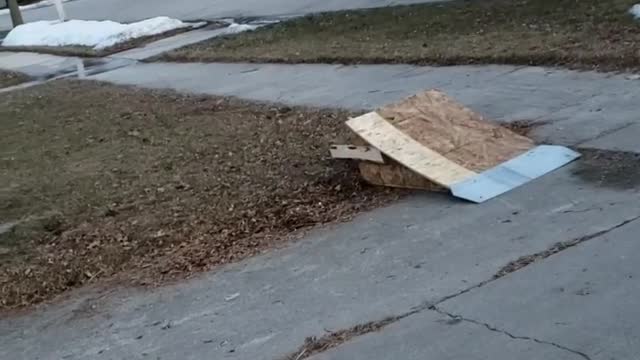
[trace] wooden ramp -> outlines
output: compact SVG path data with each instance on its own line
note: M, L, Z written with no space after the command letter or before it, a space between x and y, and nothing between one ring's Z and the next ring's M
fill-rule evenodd
M349 120L346 124L362 139L351 146L333 146L331 152L334 157L359 159L361 175L368 181L377 185L424 189L434 191L450 191L456 196L475 202L481 202L501 194L555 169L577 158L578 154L564 147L554 146L537 147L533 141L485 119L451 99L440 91L432 90L411 97L403 101Z

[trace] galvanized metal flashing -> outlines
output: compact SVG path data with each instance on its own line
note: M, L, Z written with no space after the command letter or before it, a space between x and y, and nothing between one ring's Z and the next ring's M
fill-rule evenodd
M452 195L476 203L481 203L514 189L563 166L579 158L580 154L566 147L549 145L540 145L512 159L463 181L453 184L450 188Z

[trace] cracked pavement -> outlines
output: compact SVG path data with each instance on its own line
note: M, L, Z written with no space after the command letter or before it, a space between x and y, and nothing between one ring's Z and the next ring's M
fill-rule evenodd
M312 359L388 359L392 357L410 360L429 359L578 359L582 358L572 352L550 344L540 343L532 339L515 337L496 329L489 329L484 324L468 321L452 321L450 317L433 311L429 311L396 324L387 329L384 336L377 336L373 334L367 337L360 338L342 348L331 350Z
M599 237L596 241L585 243L567 252L563 252L517 272L506 278L506 282L497 281L482 288L472 291L464 298L457 298L440 305L444 311L464 317L472 317L478 321L519 334L525 334L578 351L590 359L617 359L633 357L638 350L638 331L636 319L640 312L634 304L639 287L637 280L639 273L634 253L638 252L637 232L640 228L639 222L632 222ZM507 288L520 295L498 299L496 295ZM487 306L499 300L500 308Z
M590 240L599 238L637 221L640 216L636 216L610 227L566 242L556 244L552 248L526 257L534 257L536 260L506 272L502 269L490 279L446 297L433 304L426 303L412 309L408 312L366 324L365 326L357 325L349 329L328 334L319 339L313 339L313 345L306 344L292 352L287 359L300 360L321 352L326 354L311 357L315 359L388 359L401 349L401 354L412 353L417 355L416 359L426 357L447 359L476 357L481 358L494 358L494 349L485 353L478 353L475 347L464 348L465 353L454 356L448 352L434 357L432 345L419 344L413 349L408 345L413 343L406 337L417 337L423 341L435 341L439 343L442 338L442 324L452 326L465 322L483 327L487 330L504 335L513 340L533 342L565 351L587 360L593 359L584 352L555 342L531 336L519 335L481 320L445 310L449 304L457 302L459 307L465 308L467 304L466 297L473 298L479 289L494 282L535 262L542 260ZM425 323L421 329L413 329L414 317ZM440 317L424 316L423 312L435 312L450 319L446 320ZM577 291L575 295L586 296L591 294L591 289ZM463 340L470 329L466 329L461 333L452 335ZM536 352L535 358L547 358ZM394 339L398 343L389 344L390 339ZM584 267L581 271L585 273L589 269ZM487 306L481 299L481 306ZM339 347L346 343L343 349ZM381 349L379 344L385 344ZM632 274L626 277L633 278ZM474 334L479 329L474 329ZM409 359L415 358L409 355ZM336 350L328 349L340 348Z
M0 319L0 359L280 359L300 351L307 337L319 338L390 317L397 318L372 332L362 333L310 358L317 359L591 359L629 359L640 353L638 314L640 243L636 242L640 223L638 143L639 134L636 105L640 88L632 76L505 66L436 68L403 66L291 66L248 64L136 64L90 77L101 81L297 104L369 109L429 87L438 87L478 111L503 121L530 120L539 122L532 135L537 141L574 145L585 153L585 158L482 205L466 204L442 194L418 194L383 208L361 214L350 222L316 229L294 244L183 282L149 291L118 289L102 294L86 288L61 302L24 315ZM624 156L598 156L582 147L629 152Z
M467 322L478 325L484 326L487 330L498 333L503 334L514 340L518 340L531 341L540 344L552 346L561 350L569 352L585 359L590 360L590 357L584 353L553 342L551 342L532 337L515 335L505 330L497 328L487 323L484 323L476 320L465 318L459 315L454 315L444 311L435 306L434 305L433 310L441 314L445 315L449 317L454 321L462 321Z

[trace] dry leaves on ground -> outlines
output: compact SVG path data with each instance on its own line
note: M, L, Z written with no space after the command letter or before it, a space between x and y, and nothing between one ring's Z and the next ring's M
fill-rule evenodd
M101 278L114 278L141 283L159 282L248 257L283 242L288 234L299 229L347 218L357 212L377 206L397 197L399 192L364 185L351 163L329 159L328 145L345 141L349 135L343 123L349 114L342 111L305 109L252 103L219 97L184 95L87 82L58 81L1 95L0 100L0 218L4 222L19 222L11 231L0 235L0 245L5 251L0 254L0 308L23 306L46 300L57 294Z

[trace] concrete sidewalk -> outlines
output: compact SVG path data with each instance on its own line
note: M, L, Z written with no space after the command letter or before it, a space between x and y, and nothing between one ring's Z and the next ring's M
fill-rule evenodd
M212 29L204 28L190 31L151 42L139 47L115 53L109 56L98 58L84 58L72 56L64 56L30 52L0 52L0 69L24 73L36 80L44 80L66 75L73 76L78 76L79 66L86 70L87 74L106 72L117 68L131 65L139 61L145 60L171 50L227 34L229 28L222 28Z
M276 359L297 350L307 336L320 337L330 332L417 311L392 327L377 334L389 347L372 359L386 359L413 344L413 358L451 359L444 344L458 348L458 354L475 354L480 358L488 358L498 350L489 353L483 338L495 345L511 348L504 356L520 354L520 359L538 359L565 352L538 344L523 344L504 335L492 334L483 326L463 325L442 333L436 325L447 325L450 321L427 307L449 298L466 299L468 290L491 281L501 268L519 257L543 252L558 242L589 237L615 228L640 214L639 196L636 189L621 190L597 187L575 175L579 163L567 167L493 201L480 205L466 204L441 195L425 194L359 216L352 222L316 230L294 245L226 267L193 280L147 292L119 290L109 294L96 294L88 290L78 292L67 301L21 317L0 320L0 358L7 359L230 359ZM566 297L585 285L574 283L564 294L557 289L557 297L550 296L547 303L531 304L527 307L510 306L518 314L500 313L500 302L482 303L482 298L470 300L474 306L496 307L495 314L522 319L522 323L548 320L545 324L560 344L569 335L536 309L553 301L572 301ZM527 299L508 287L539 289L550 288L563 265L558 264L546 275L526 284L518 284L517 273L493 282L505 283L499 293L492 295L517 304ZM605 297L595 299L604 313L599 316L599 332L636 335L635 329L619 329L617 317L607 318L606 314L624 312L631 303ZM413 337L428 336L429 341L393 342L398 328L408 323ZM598 283L598 292L617 291L630 286L629 281ZM565 316L576 328L590 317L578 308ZM544 337L545 327L523 328L516 335ZM619 273L619 259L613 257L605 259L609 272ZM640 349L631 336L622 338L629 343L627 355L636 354ZM488 311L475 312L472 306L465 316L481 319ZM441 355L430 352L434 342L443 347ZM616 233L610 231L608 247L615 247ZM627 252L630 262L638 260L638 252ZM604 337L594 346L606 347L608 338ZM581 262L583 255L576 253L574 262ZM475 334L480 336L474 341L464 341ZM598 271L583 275L597 277ZM352 352L350 345L345 345L344 351Z
M371 109L429 88L438 88L474 110L499 121L525 120L540 124L532 134L538 141L555 144L593 146L604 149L640 151L640 144L633 135L640 135L635 100L640 98L640 82L635 75L569 71L536 67L488 66L421 67L406 65L372 65L356 66L318 65L151 63L136 65L97 75L93 79L117 83L198 93L238 96L247 99L301 105L355 109Z
M28 52L0 52L0 69L5 70L19 72L28 75L36 82L68 76L78 77L81 71L88 75L111 70L121 67L131 65L137 61L123 57L89 58L70 57ZM144 51L142 47L139 51Z
M633 301L640 293L635 266L640 259L636 238L640 208L640 173L637 154L598 157L587 151L584 159L484 204L470 205L439 194L416 195L389 206L362 214L351 222L317 229L292 246L271 252L182 283L150 291L116 290L106 295L83 289L59 304L43 308L28 315L0 320L0 359L277 359L294 352L300 354L305 337L318 337L390 317L396 319L379 331L358 337L316 357L322 359L515 359L591 359L632 358L640 352L640 326L632 321L637 310ZM640 90L635 76L502 66L437 68L405 66L363 66L220 64L136 64L90 77L101 81L306 105L370 109L426 88L438 87L473 108L501 121L524 119L541 123L533 135L540 141L613 149L637 150L638 122L634 109Z

